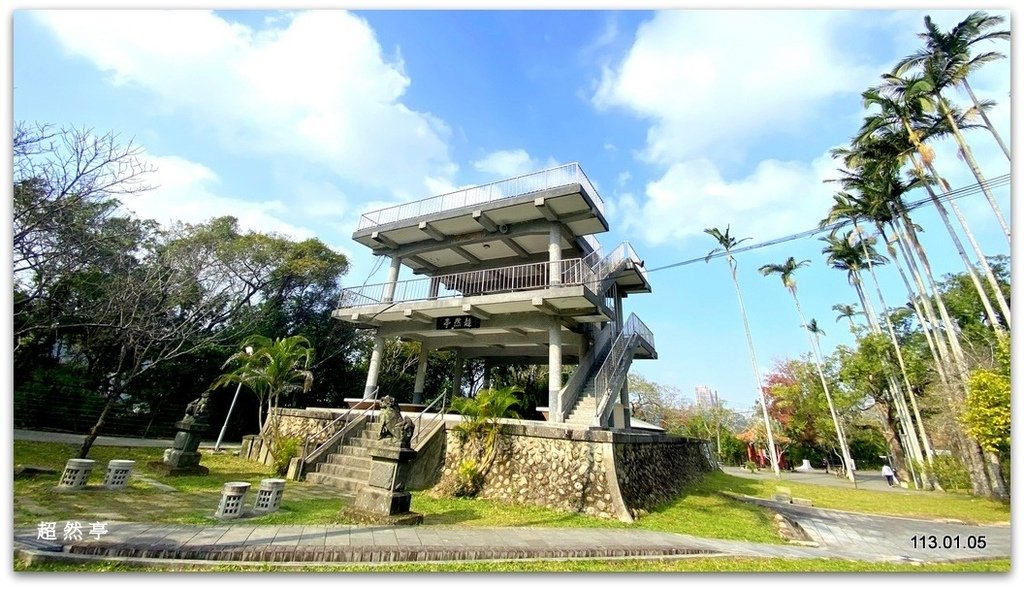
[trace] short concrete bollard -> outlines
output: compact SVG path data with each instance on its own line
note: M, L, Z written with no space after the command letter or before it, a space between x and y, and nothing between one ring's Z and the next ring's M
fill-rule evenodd
M253 509L254 513L264 514L277 511L279 509L286 481L285 479L263 479L260 484L257 497Z
M244 482L229 482L224 484L222 491L222 496L215 517L222 519L232 519L240 517L242 515L244 504L244 498L251 485Z
M106 489L113 490L119 490L124 489L127 485L132 472L135 461L131 460L111 460L108 464L103 484Z
M57 488L70 489L77 489L85 487L96 461L89 459L69 459L66 464L65 468Z

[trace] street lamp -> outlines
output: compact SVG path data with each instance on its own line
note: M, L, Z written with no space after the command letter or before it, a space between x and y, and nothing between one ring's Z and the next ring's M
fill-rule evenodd
M220 446L232 413L242 386L242 382L240 381L237 387L223 425L215 445L214 449L215 453L220 451ZM253 352L252 346L246 346L245 350L246 354L251 356Z

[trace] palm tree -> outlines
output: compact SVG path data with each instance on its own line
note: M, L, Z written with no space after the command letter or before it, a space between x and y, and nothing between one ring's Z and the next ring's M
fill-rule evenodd
M808 337L814 360L836 432L847 477L856 485L856 480L852 460L843 430L830 393L824 373L817 338L817 333L812 333L808 326ZM759 269L763 276L779 274L784 287L792 296L802 325L807 325L797 294L797 287L794 275L796 270L809 264L811 260L804 260L797 263L792 255L782 264L766 264ZM817 330L816 321L813 327Z
M920 178L906 182L898 177L898 159L890 154L896 150L889 142L868 139L843 156L848 169L842 171L840 182L845 188L858 194L862 205L859 215L873 220L884 237L883 224L889 224L899 237L894 241L900 248L921 295L920 302L932 326L938 326L931 311L933 303L941 316L943 329L936 331L936 346L943 362L948 361L956 377L956 386L947 387L950 406L955 415L959 412L967 391L967 362L959 340L958 326L951 319L943 301L924 250L916 236L916 226L911 220L901 196L921 183ZM1002 490L996 487L1000 481L990 481L985 470L985 462L977 442L966 437L960 427L955 431L961 442L960 446L971 474L972 489L975 494L985 496L1002 495ZM922 276L927 280L932 293L925 288ZM952 357L946 356L946 342ZM920 259L921 269L916 265Z
M867 90L862 94L866 107L877 106L880 112L867 115L858 135L854 140L855 145L890 143L890 155L897 163L908 159L913 164L916 177L920 179L941 217L977 291L992 325L997 332L1002 330L999 319L991 305L988 294L982 286L942 203L931 186L938 183L944 194L950 194L950 187L935 169L934 152L923 140L938 135L941 122L925 120L931 84L920 76L902 77L894 73L883 76L885 83L881 86ZM1009 308L992 271L965 218L954 200L950 199L949 204L960 223L984 271L987 280L994 289L1006 324L1010 324ZM922 169L927 167L930 177Z
M861 272L866 264L863 254L854 246L850 244L849 237L852 232L848 232L843 236L832 233L820 239L828 244L821 251L826 257L826 262L834 269L847 272L848 281L855 289L869 324L873 331L877 328L878 320L873 307L865 294ZM885 258L870 248L869 254L875 257L876 261L882 262Z
M834 232L821 240L828 244L822 251L828 263L835 269L847 271L849 281L855 288L868 317L870 333L881 334L880 323L863 288L862 270L866 267L873 271L873 265L885 263L887 259L875 251L872 242L862 240L858 243L854 238L855 232L860 228L855 225L855 229L847 232L841 237ZM889 391L896 417L903 426L904 431L913 431L908 410L898 401L900 388L893 377L889 374ZM916 444L916 437L912 437L909 451L917 461L923 459L920 449ZM837 202L843 203L848 201L840 197ZM906 381L905 368L903 372Z
M884 322L904 383L906 395L910 400L925 458L930 466L934 465L934 456L928 435L908 376L905 362L891 321L887 316ZM883 309L887 308L881 287L873 267L873 262L867 251L867 247L874 243L874 237L864 237L857 226L857 237L867 260L869 271L876 289L876 294ZM906 419L905 430L911 433L910 439L914 455L920 460L921 456L921 449L917 447L919 439L914 433L913 422L905 405L906 401L899 393L899 387L893 383L893 396L895 401L903 406L902 412ZM934 474L934 469L929 469L925 488L940 488Z
M851 332L855 331L855 324L852 317L863 313L857 310L856 306L851 304L838 304L833 305L832 310L837 312L836 323L843 319L847 319L849 322Z
M242 350L228 358L223 367L235 366L234 370L221 375L211 387L215 389L233 383L247 386L255 392L259 400L260 435L273 457L277 460L281 438L279 430L279 417L277 412L282 396L302 391L307 392L313 384L313 375L310 369L314 359L314 352L308 339L301 335L272 339L257 334L244 339L241 346ZM264 405L267 410L265 419L263 413ZM252 353L247 353L247 348L252 349Z
M723 234L718 228L708 228L703 231L708 234L718 242L720 246L711 250L704 259L707 263L718 251L723 251L730 269L733 282L736 290L750 357L755 378L766 431L768 445L773 471L777 477L781 477L776 449L761 378L740 288L737 277L737 265L732 252L736 246L750 238L745 238L738 240L729 235L729 225Z
M989 130L1009 161L1012 161L1010 151L982 108L968 81L969 75L985 64L1005 57L1003 53L989 51L973 56L971 52L975 45L985 41L1010 40L1011 35L1009 30L989 31L1002 23L1005 19L1000 16L991 16L981 11L976 11L952 28L949 33L942 32L932 21L931 16L925 15L924 22L926 31L917 35L925 42L925 47L914 54L903 59L897 65L897 70L903 71L913 67L925 67L928 62L936 62L941 64L938 69L944 73L943 80L950 86L961 86L965 89Z
M1007 238L1007 242L1011 243L1011 236L1010 229L993 195L969 145L962 135L960 126L954 118L954 110L950 103L941 93L943 88L953 84L950 71L947 67L948 63L940 59L930 59L921 63L923 71L923 78L931 87L932 107L943 116L957 144L964 159L982 190ZM985 106L981 105L980 110Z
M519 395L523 394L523 389L516 384L500 388L486 388L479 390L474 398L454 396L452 400L452 410L462 415L463 420L452 429L462 444L462 460L453 480L450 476L441 486L457 496L472 496L478 493L497 456L500 418L519 417L513 408L519 405Z

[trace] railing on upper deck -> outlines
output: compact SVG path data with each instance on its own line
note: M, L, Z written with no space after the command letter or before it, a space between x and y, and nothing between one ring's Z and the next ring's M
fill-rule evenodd
M540 262L482 270L477 270L395 282L393 293L388 297L390 282L343 289L339 301L339 309L390 303L451 298L506 292L535 290L560 286L585 286L595 292L603 278L595 269L599 253L595 251L582 258L574 258L553 262ZM551 282L551 271L553 265L561 281L558 285Z
M415 218L431 214L515 197L557 187L576 183L580 184L591 198L596 208L604 214L604 203L578 163L572 163L487 184L462 189L445 194L381 209L364 214L360 218L358 230Z

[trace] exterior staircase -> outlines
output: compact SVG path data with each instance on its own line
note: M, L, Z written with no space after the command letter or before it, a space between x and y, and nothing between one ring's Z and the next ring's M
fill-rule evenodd
M623 329L613 340L603 347L586 372L580 392L566 418L566 423L603 427L608 425L613 407L621 387L626 378L637 348L642 346L653 352L654 348L653 335L647 327L635 314L631 314Z
M567 423L583 425L592 425L599 401L597 397L594 376L607 359L611 346L607 344L602 351L596 357L586 377L585 383L578 396L575 404L566 419Z
M365 485L369 477L370 461L367 448L373 441L373 430L371 421L367 420L357 427L359 432L352 432L337 449L337 451L327 456L327 460L316 465L316 472L306 473L306 481L333 487L346 494L355 495L358 490Z

